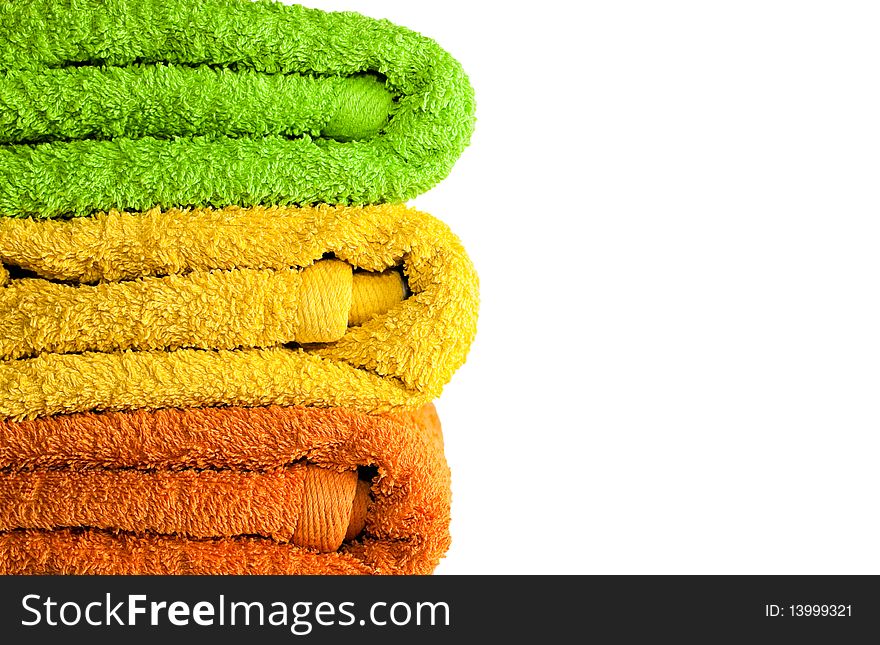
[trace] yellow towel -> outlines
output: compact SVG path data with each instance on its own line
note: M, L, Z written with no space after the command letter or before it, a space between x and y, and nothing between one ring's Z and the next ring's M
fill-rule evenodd
M353 273L351 265L337 260L321 260L304 269L207 271L197 270L186 274L90 285L59 284L42 279L12 280L0 293L0 359L24 358L44 352L61 353L182 348L231 349L242 347L269 347L281 343L318 343L339 340L350 325L360 324L400 303L406 295L406 287L400 272Z
M1 303L15 324L7 326L0 345L5 356L27 356L0 361L0 417L19 419L79 411L227 405L293 405L340 406L366 412L414 409L436 397L465 357L475 332L479 289L475 272L458 239L439 220L400 205L349 207L322 206L300 208L270 207L150 211L139 214L112 212L91 218L40 221L10 219L0 220ZM304 268L313 266L339 273L334 307L319 298L300 298ZM149 309L157 288L205 305L194 312L185 304L169 302L167 311ZM309 316L305 302L321 311L312 313L321 323L336 315L335 330L297 330ZM256 320L247 319L255 310L237 304L248 290L263 305ZM231 279L237 285L226 306L210 307ZM411 295L395 306L392 301L404 294L400 282L391 270L401 271ZM290 278L288 302L272 285L284 277ZM156 320L137 319L147 312ZM315 340L339 339L310 345ZM52 280L81 286L59 285Z

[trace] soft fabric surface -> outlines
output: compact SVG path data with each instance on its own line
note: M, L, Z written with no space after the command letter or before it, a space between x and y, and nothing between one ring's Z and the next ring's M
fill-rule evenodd
M363 271L380 272L399 267L405 275L411 296L382 314L383 297L365 298L355 317L363 323L349 328L336 342L294 347L281 344L263 349L191 349L40 354L32 358L0 361L0 417L18 419L79 411L227 405L293 405L342 406L369 413L416 408L434 399L464 359L475 333L479 289L472 265L456 237L438 220L398 204L365 207L243 208L153 211L141 214L117 213L62 221L0 220L0 262L13 271L5 281L15 289L15 271L26 270L41 278L86 283L101 280L117 281L198 271L239 270L281 271L310 265L328 255ZM100 336L111 314L95 311L93 326L83 337L110 347ZM206 334L193 319L187 332ZM88 320L77 319L76 330L90 325ZM76 347L77 340L70 338L64 347Z
M469 141L474 121L474 94L459 64L433 41L399 26L351 13L330 13L277 3L236 0L43 0L0 3L0 142L0 215L48 218L113 209L143 210L156 206L358 203L405 200L427 190L444 177Z
M136 65L128 67L67 67L37 70L11 70L0 76L0 144L35 143L87 139L192 137L202 135L237 137L268 135L326 137L343 140L376 138L388 123L394 104L394 97L382 81L373 76L305 76L297 74L265 74L253 70L169 65Z
M334 551L340 547L347 533L359 534L364 525L350 527L354 508L365 503L357 499L358 479L355 470L337 472L302 463L264 472L221 470L144 471L134 470L50 470L0 473L0 530L82 527L204 538L255 535L322 551ZM367 491L360 489L362 499Z
M185 347L208 349L233 349L241 347L269 347L286 343L320 343L340 340L350 324L360 324L402 302L407 288L399 272L360 273L355 281L351 265L337 260L321 260L303 269L206 271L196 270L185 274L89 285L58 283L42 279L11 280L0 292L0 359L24 358L45 352L62 353L105 351L174 349Z
M96 480L125 479L122 498L132 499L131 484L156 474L180 485L180 477L197 478L192 469L227 473L227 478L286 478L290 464L306 461L323 476L347 478L350 486L355 468L370 467L371 479L368 506L363 492L346 501L348 531L340 548L321 554L328 542L305 548L270 537L249 536L200 538L140 531L120 531L81 526L54 529L24 528L0 531L0 574L219 574L242 573L267 574L422 574L431 572L449 546L449 472L444 459L439 423L432 405L413 413L398 415L364 415L349 410L287 407L191 409L63 415L22 422L0 421L0 462L6 482L66 481L80 484L70 488L58 485L51 489L74 507L67 511L61 501L17 498L22 507L3 510L4 527L14 524L40 525L46 508L72 522L114 512L132 528L144 526L144 510L114 511L111 504L93 503L80 495L111 491L109 486L95 487ZM179 523L200 523L200 528L216 533L221 525L234 532L248 516L238 512L228 517L226 509L246 505L245 495L232 491L215 505L216 523L205 513L172 519ZM195 505L204 501L204 489L197 496L177 503ZM251 509L251 513L268 513L280 506L271 501L265 510ZM326 535L327 528L310 526L310 534ZM158 478L143 495L160 488ZM234 471L255 471L258 475L236 475ZM313 522L328 514L310 513ZM159 501L151 511L165 507ZM276 489L283 495L283 481Z

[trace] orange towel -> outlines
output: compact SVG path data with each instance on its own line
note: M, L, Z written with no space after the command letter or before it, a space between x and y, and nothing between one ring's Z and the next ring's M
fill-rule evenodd
M267 472L217 470L144 472L135 470L39 471L0 474L0 531L24 528L49 529L84 526L104 529L204 537L257 535L324 551L334 551L340 547L347 533L358 534L363 526L349 528L354 507L365 503L362 499L356 503L358 478L355 470L338 472L304 464L295 465ZM369 494L361 488L361 497Z
M348 410L290 407L177 409L108 413L84 413L18 422L0 421L0 469L0 574L227 574L430 573L449 546L449 473L443 454L439 422L432 405L415 412L399 415L368 415ZM357 469L372 482L358 483Z

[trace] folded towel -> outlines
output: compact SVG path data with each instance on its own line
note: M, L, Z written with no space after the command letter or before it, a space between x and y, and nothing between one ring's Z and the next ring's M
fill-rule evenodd
M116 531L143 532L210 538L255 535L323 551L333 551L339 548L347 533L359 534L363 527L364 514L354 512L366 506L367 486L359 487L356 471L337 472L302 463L264 472L218 470L195 470L147 472L132 470L61 470L0 473L0 531L84 526Z
M404 201L426 190L443 178L469 141L474 121L474 94L459 64L433 41L391 23L350 13L332 13L275 3L236 0L41 0L0 4L0 177L0 215L46 218L114 209L145 210L154 206L349 203Z
M207 271L197 270L186 274L93 285L58 283L42 279L11 280L0 292L0 359L18 359L46 352L61 353L182 348L231 349L242 347L269 347L284 343L323 343L339 340L351 325L358 325L402 302L406 295L406 285L400 272L392 270L382 273L353 272L351 264L335 260L320 260L304 269Z
M463 361L475 333L478 287L473 267L457 239L441 221L403 206L333 207L324 206L300 208L269 207L151 211L140 214L113 212L92 218L61 220L0 219L0 261L6 269L5 286L0 287L0 318L8 327L0 346L0 417L19 419L80 411L228 405L304 405L349 407L366 413L414 408L433 400Z
M330 13L264 0L0 0L0 358L0 574L423 574L432 571L449 546L450 483L433 400L464 361L476 331L479 281L459 241L442 222L399 203L432 187L446 175L472 136L474 94L459 64L434 42L407 29L352 13Z
M449 472L444 459L439 423L432 405L414 412L397 415L365 415L348 410L292 407L177 409L61 415L20 422L0 420L0 574L136 574L429 573L449 545Z

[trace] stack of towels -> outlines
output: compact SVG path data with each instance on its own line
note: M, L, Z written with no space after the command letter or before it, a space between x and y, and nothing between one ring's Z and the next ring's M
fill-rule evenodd
M474 121L474 94L459 64L431 40L386 21L248 0L4 0L0 2L0 468L0 574L273 574L428 573L449 546L450 483L434 400L465 358L476 331L478 283L472 264L454 234L443 223L402 203L442 180L469 141Z

